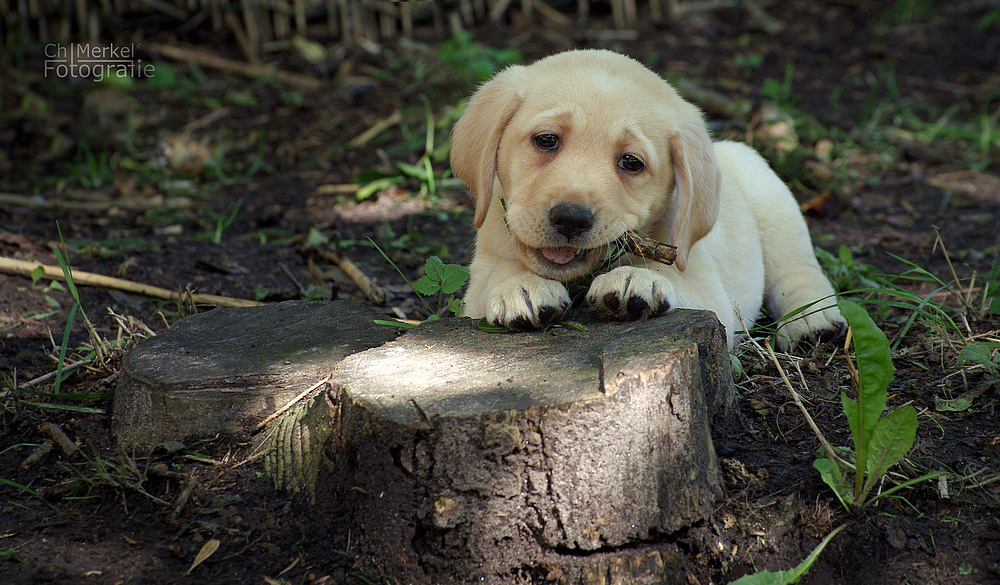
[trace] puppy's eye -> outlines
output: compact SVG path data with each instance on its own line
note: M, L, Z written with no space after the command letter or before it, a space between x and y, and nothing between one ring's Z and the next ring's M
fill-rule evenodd
M643 162L637 157L633 155L627 154L621 157L618 162L618 167L627 172L633 173L637 173L643 170L645 166Z
M559 138L557 135L548 133L534 135L534 143L539 149L548 151L557 149L559 145Z

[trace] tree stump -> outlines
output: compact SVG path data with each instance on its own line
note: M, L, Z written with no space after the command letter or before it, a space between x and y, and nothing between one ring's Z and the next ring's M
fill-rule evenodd
M659 319L630 323L599 323L583 317L586 332L567 327L527 334L484 333L468 318L425 323L389 342L399 331L371 324L371 315L360 313L355 324L338 312L288 303L266 319L252 313L216 316L224 326L207 318L183 330L180 322L166 334L178 337L147 348L156 337L137 347L127 358L115 411L119 440L133 443L178 438L200 428L187 420L199 409L209 430L254 416L257 421L328 376L329 380L265 426L257 441L269 472L283 488L309 491L319 517L346 520L361 567L371 575L395 583L485 582L514 583L558 577L562 583L670 583L676 576L676 553L655 545L656 540L707 516L722 487L708 423L731 399L732 383L725 335L711 312L679 310ZM171 373L171 383L151 380L148 372L167 372L184 354L195 366L189 374ZM202 408L182 407L185 416L166 415L169 395L199 398ZM252 342L269 358L237 359L231 354ZM213 397L231 414L208 413ZM142 410L159 400L164 406L146 415ZM267 384L276 382L275 393L267 402ZM233 395L247 398L238 408ZM243 384L253 392L233 392Z
M222 432L234 432L246 429L283 406L304 390L331 372L338 361L347 355L377 346L398 336L399 329L375 326L373 321L383 316L370 307L350 302L300 302L294 301L258 307L218 309L184 318L168 331L143 341L125 356L113 407L113 431L122 445L148 445L191 437L209 437Z

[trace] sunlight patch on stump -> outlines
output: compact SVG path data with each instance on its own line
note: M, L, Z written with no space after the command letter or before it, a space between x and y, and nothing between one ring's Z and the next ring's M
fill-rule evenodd
M666 536L707 516L722 487L708 422L725 409L733 390L725 335L711 312L679 310L659 319L630 323L591 322L585 313L586 332L568 328L524 334L484 333L468 318L425 323L408 332L373 324L376 311L345 303L284 303L256 309L219 309L178 322L170 331L142 343L127 357L115 403L114 427L120 442L131 446L241 429L245 433L326 376L330 378L256 432L254 449L279 487L308 493L318 516L346 524L338 529L352 534L352 549L364 571L398 582L425 583L480 581L501 583L557 575L565 583L646 583L672 578L678 552L661 542Z

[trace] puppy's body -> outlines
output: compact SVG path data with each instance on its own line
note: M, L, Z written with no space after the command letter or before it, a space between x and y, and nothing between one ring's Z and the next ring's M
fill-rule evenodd
M815 302L808 315L783 325L780 345L840 330L844 323L832 299L834 292L815 260L806 225L791 194L760 156L741 143L712 143L698 109L682 100L667 83L632 59L607 51L572 51L543 59L528 67L511 67L480 87L453 131L452 166L476 196L477 240L464 314L517 329L539 328L558 319L571 303L564 283L593 273L616 249L614 242L629 229L678 247L678 262L668 266L625 255L615 261L616 267L594 278L586 299L600 314L613 319L638 319L679 307L710 309L716 313L732 342L733 333L753 324L764 301L776 317Z

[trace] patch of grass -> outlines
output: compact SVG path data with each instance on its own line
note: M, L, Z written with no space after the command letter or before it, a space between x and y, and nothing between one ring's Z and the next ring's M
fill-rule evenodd
M438 172L434 167L435 163L442 164L446 162L450 153L450 128L461 113L461 108L447 109L440 119L436 119L427 98L421 95L424 106L424 130L422 144L422 153L416 163L395 162L391 171L371 169L358 174L355 181L363 186L356 193L357 200L364 200L381 191L390 187L402 185L415 180L418 186L417 195L435 200L441 187L453 188L463 186L462 181L451 176L450 167ZM444 140L439 142L437 136L440 132L445 136Z

